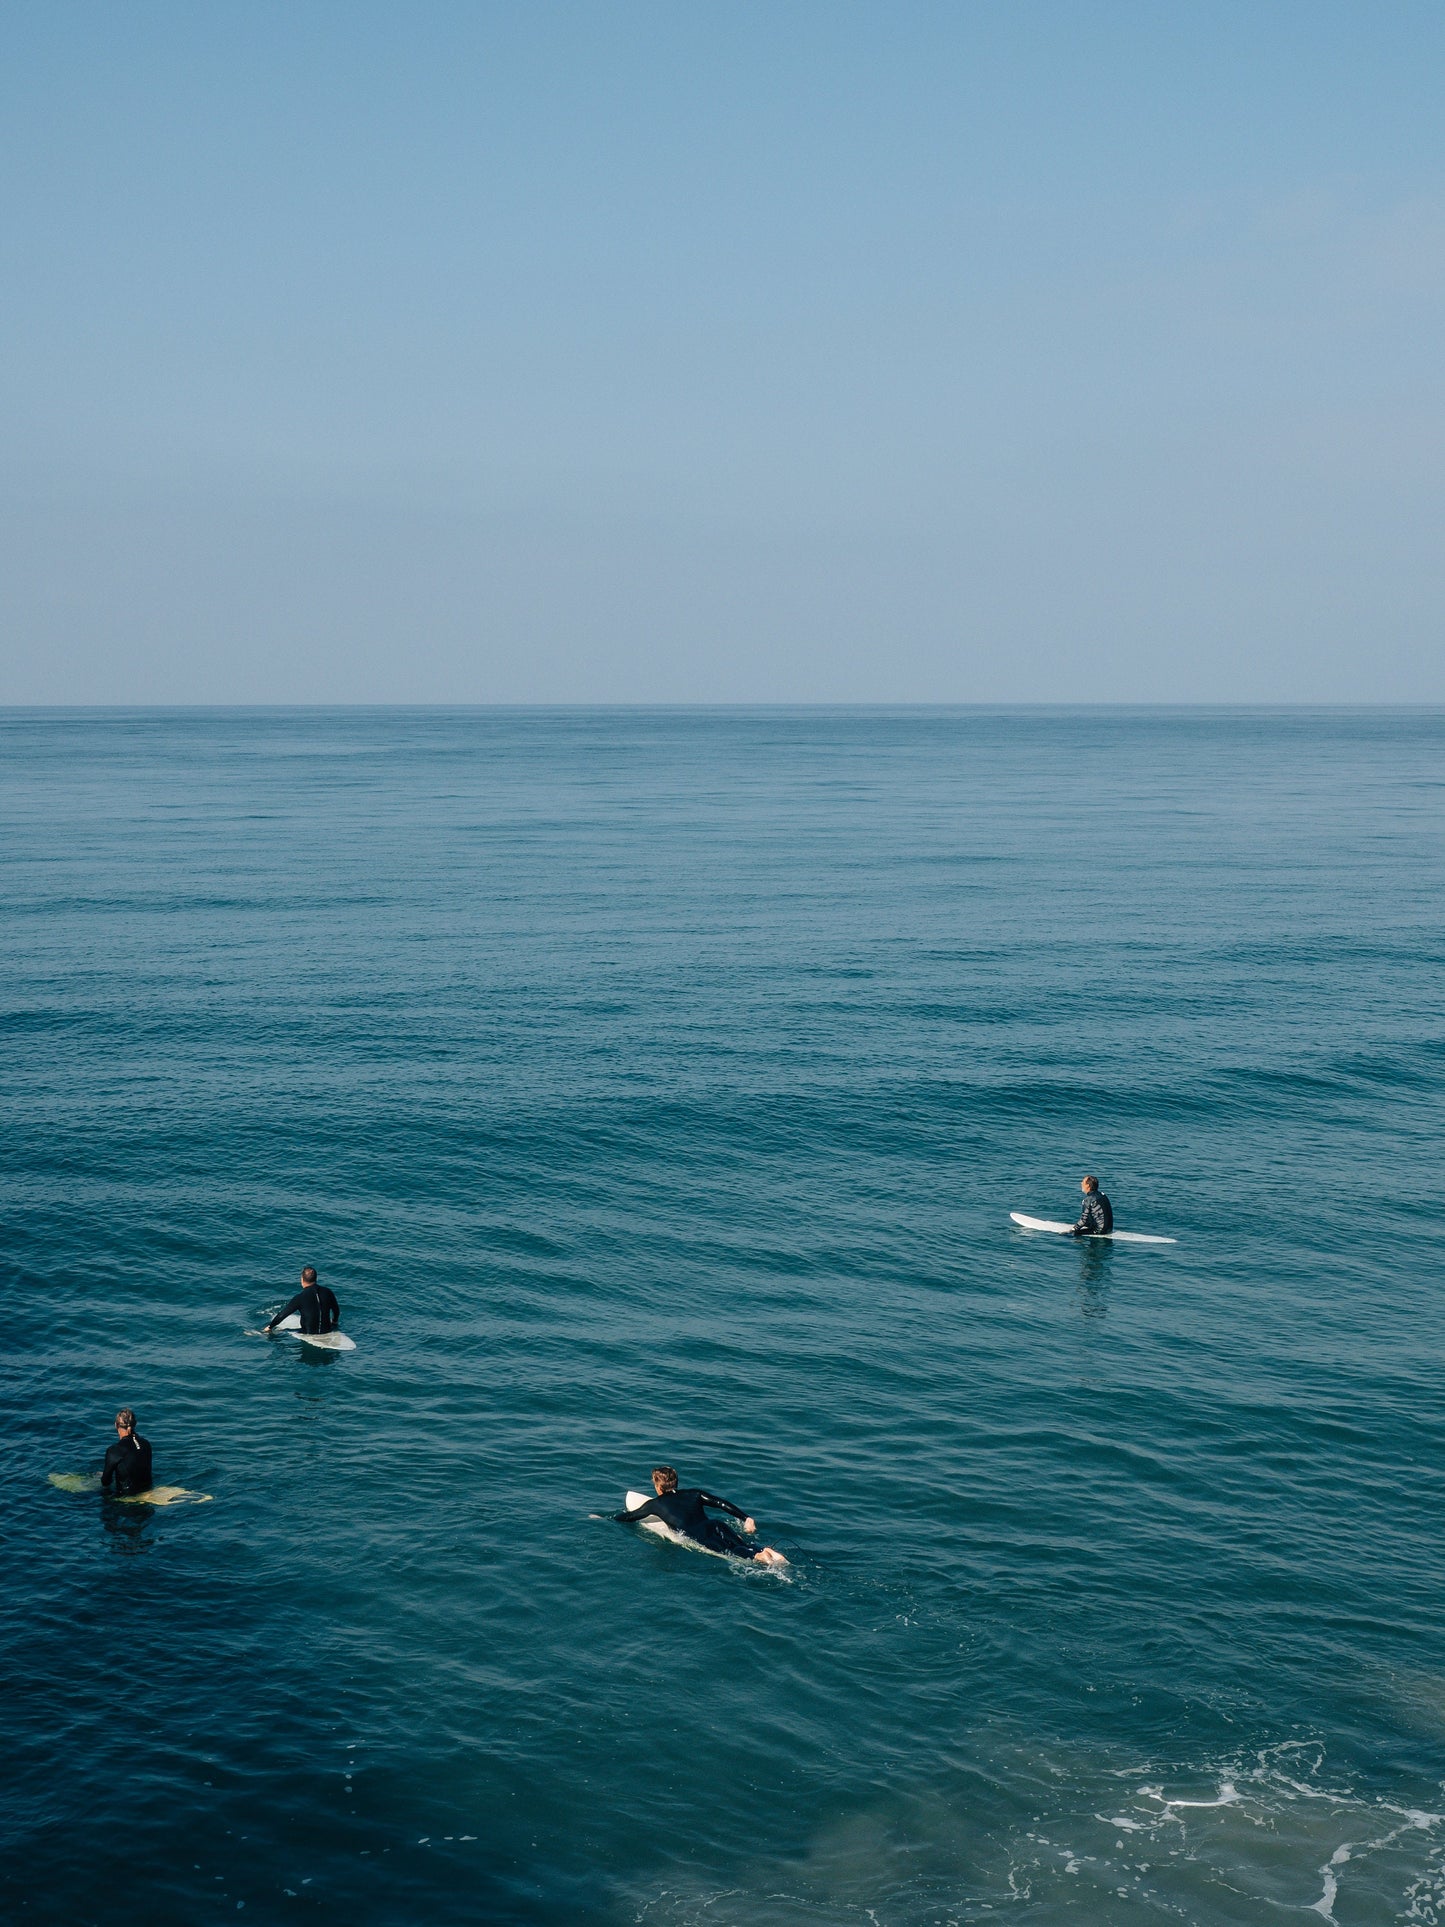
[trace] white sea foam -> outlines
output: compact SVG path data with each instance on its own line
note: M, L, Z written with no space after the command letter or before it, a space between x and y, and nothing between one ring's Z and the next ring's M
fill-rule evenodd
M976 1799L937 1794L869 1808L823 1830L801 1861L760 1869L758 1883L724 1889L673 1885L625 1917L692 1927L777 1927L866 1916L871 1905L894 1927L921 1927L1024 1903L1051 1919L1109 1920L1119 1900L1135 1900L1168 1917L1197 1921L1218 1914L1220 1887L1257 1904L1262 1918L1282 1909L1316 1914L1336 1927L1341 1898L1351 1897L1350 1915L1409 1919L1424 1927L1445 1927L1445 1814L1359 1792L1326 1771L1323 1747L1291 1743L1195 1767L1107 1766L1065 1748L1048 1756L996 1755L990 1765L1010 1782L1049 1788L1049 1804L1011 1833L981 1829ZM1129 1797L1118 1805L1098 1803L1097 1794L1120 1779L1130 1783Z

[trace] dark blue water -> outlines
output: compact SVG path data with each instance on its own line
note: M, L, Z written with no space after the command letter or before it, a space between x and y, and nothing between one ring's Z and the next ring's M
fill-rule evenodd
M1 1914L26 1922L604 1922L774 1924L1445 1919L1445 1177L1445 717L1438 713L10 713L0 719L4 1379L8 1480L0 1609ZM597 1519L660 1458L748 1507L794 1562L784 1577L704 1558ZM156 1511L56 1491L47 1475L93 1469L124 1401L155 1445L157 1478L213 1497ZM310 1260L337 1291L357 1350L338 1357L248 1335ZM1083 1171L1099 1172L1122 1224L1176 1235L1176 1247L1081 1246L1014 1230L1009 1208L1072 1216Z

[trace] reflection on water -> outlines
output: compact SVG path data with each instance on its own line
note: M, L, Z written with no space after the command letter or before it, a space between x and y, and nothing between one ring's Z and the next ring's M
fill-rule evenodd
M150 1550L151 1542L148 1530L154 1518L154 1507L138 1505L123 1505L109 1498L103 1499L99 1510L103 1529L110 1539L112 1550L123 1555L133 1555Z
M1081 1317L1103 1319L1108 1312L1108 1290L1114 1257L1113 1247L1106 1240L1081 1238L1077 1242L1079 1258L1079 1289L1077 1301Z
M298 1346L298 1353L305 1366L312 1369L329 1368L339 1364L345 1356L344 1352L322 1349L308 1344Z

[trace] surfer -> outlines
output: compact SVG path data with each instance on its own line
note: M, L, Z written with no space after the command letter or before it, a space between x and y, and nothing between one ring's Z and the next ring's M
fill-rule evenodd
M269 1334L281 1321L293 1313L299 1316L300 1332L313 1335L334 1331L340 1323L340 1306L330 1288L319 1285L315 1268L309 1265L301 1271L301 1290L284 1305L263 1329Z
M651 1475L657 1497L632 1510L613 1515L617 1522L634 1523L655 1517L677 1533L714 1552L769 1565L787 1565L786 1557L771 1547L753 1548L727 1525L707 1517L705 1507L723 1511L741 1521L744 1533L756 1533L755 1521L730 1502L697 1489L679 1490L677 1470L669 1466L658 1466Z
M1113 1233L1113 1216L1110 1200L1099 1188L1097 1176L1086 1175L1080 1184L1085 1200L1079 1220L1072 1228L1073 1236L1102 1235Z
M108 1492L114 1486L116 1496L129 1496L149 1491L152 1487L152 1450L149 1442L137 1434L135 1414L130 1408L123 1408L117 1413L114 1423L118 1435L116 1443L107 1448L101 1480L102 1489Z

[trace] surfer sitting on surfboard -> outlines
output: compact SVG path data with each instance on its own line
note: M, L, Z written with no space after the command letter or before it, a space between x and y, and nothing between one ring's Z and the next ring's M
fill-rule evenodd
M1099 1188L1097 1176L1087 1175L1082 1180L1081 1187L1085 1200L1080 1218L1072 1228L1073 1236L1110 1235L1113 1229L1113 1216L1110 1200Z
M148 1491L152 1488L152 1450L149 1442L135 1433L135 1413L129 1408L121 1408L114 1421L118 1437L116 1443L110 1446L106 1453L101 1481L102 1489L108 1491L114 1486L116 1496L125 1496Z
M707 1518L706 1507L724 1511L741 1521L745 1533L756 1532L755 1521L730 1502L697 1489L678 1490L678 1473L671 1466L658 1466L651 1475L657 1497L632 1510L613 1515L617 1522L632 1523L655 1517L675 1532L715 1552L770 1565L787 1565L786 1557L770 1547L754 1548L723 1522Z
M281 1308L264 1328L268 1334L284 1319L292 1314L298 1314L300 1333L311 1335L332 1332L340 1323L340 1304L329 1288L319 1285L315 1268L309 1265L301 1271L301 1289L286 1305Z

